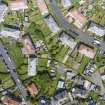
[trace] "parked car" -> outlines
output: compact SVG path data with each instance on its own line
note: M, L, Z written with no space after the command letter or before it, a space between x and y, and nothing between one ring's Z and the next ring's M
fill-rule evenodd
M101 42L99 40L95 39L94 40L92 43L95 45L100 46Z

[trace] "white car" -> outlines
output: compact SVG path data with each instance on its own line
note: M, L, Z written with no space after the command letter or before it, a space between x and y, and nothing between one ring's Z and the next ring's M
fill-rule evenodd
M92 42L94 45L98 45L99 46L101 44L99 40L94 39L94 41Z

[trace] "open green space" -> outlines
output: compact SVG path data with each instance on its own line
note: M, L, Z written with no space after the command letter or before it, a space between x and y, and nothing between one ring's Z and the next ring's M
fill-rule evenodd
M58 37L60 36L57 35L55 35L47 41L47 46L48 44L49 53L53 56L51 57L57 60L57 61L62 62L65 56L69 49L62 44L62 43L58 41Z
M39 72L37 76L33 77L33 79L32 79L36 84L38 87L40 91L39 95L44 95L48 96L48 97L53 95L56 88L57 82L57 78L56 78L53 80L50 78L46 72L47 71L41 71L43 72Z
M0 73L7 73L7 70L5 69L7 69L4 62L1 60L0 61Z
M9 88L13 86L14 86L14 82L11 77L9 73L5 74L7 73L0 73L0 79L2 82L2 84L0 84L0 88L3 87L5 89Z

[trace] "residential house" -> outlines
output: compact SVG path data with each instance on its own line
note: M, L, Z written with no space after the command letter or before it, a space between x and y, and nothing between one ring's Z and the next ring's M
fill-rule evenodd
M35 51L35 46L33 41L30 35L29 34L25 34L27 35L22 36L21 42L23 45L22 52L25 56L26 54L26 57L29 57L30 55L34 55Z
M86 98L87 94L87 92L83 85L77 84L72 88L72 93L73 97L75 97Z
M21 100L14 97L7 96L3 96L5 97L1 97L3 98L1 99L3 104L6 105L22 105L22 101Z
M49 101L45 96L41 96L39 99L38 105L51 105L50 99Z
M19 28L14 26L7 26L9 27L5 26L7 27L2 28L0 32L0 37L10 37L16 40L20 38L21 33Z
M36 67L37 59L35 55L30 55L28 58L28 76L35 76L37 74L36 69Z
M81 76L76 76L75 81L74 79L74 83L72 89L72 94L74 98L78 98L76 97L82 98L86 98L87 94L87 91L85 87L84 88L84 83L85 79Z
M95 91L95 92L99 90L99 86L98 86L90 81L86 80L84 80L84 84L83 84L85 89L88 91Z
M64 8L68 8L72 6L72 4L71 0L61 0L61 4L62 4Z
M12 0L9 2L9 6L10 10L15 11L23 10L28 9L28 5L27 0Z
M74 101L72 96L70 92L69 92L65 89L61 89L57 90L54 94L54 95L51 99L51 105L79 105L77 101L76 100Z
M73 80L77 74L78 73L76 73L71 70L70 70L66 72L66 79L69 80Z
M90 81L86 80L85 78L81 76L77 76L74 81L73 87L72 90L72 94L74 98L78 98L76 97L82 98L86 98L89 92L91 91L95 91L95 92L99 90L99 86L96 85Z
M49 28L53 33L57 33L60 29L53 17L50 15L48 15L45 19L46 22Z
M84 55L92 59L95 57L96 53L96 49L94 49L94 48L82 43L79 45L79 46L78 50L80 54Z
M89 25L88 30L90 32L96 34L96 35L101 37L105 35L105 27L97 24L93 22L92 21Z
M27 86L27 90L34 98L34 96L38 95L38 90L37 86L33 83L31 83Z
M4 20L4 18L7 12L8 8L5 4L1 3L0 4L0 22L3 22Z
M75 9L76 10L73 10L69 11L67 15L66 14L66 19L67 17L68 21L73 21L74 19L74 25L80 29L84 26L87 20L85 16L83 15L82 14L80 11Z
M71 36L63 32L60 36L59 39L64 45L71 48L72 49L74 49L77 43Z
M37 5L41 13L41 15L47 15L49 13L48 8L46 4L45 0L36 0Z
M51 101L52 102L52 105L66 105L67 104L67 105L72 105L70 104L72 102L70 101L69 95L66 89L60 89L56 91ZM68 104L67 103L68 103Z
M60 89L65 88L65 83L63 79L59 79L57 86L57 89Z

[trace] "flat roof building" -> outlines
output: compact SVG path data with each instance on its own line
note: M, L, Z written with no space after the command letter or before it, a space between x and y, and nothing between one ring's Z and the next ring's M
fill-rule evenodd
M72 4L71 0L61 0L61 4L62 4L64 8L68 8L72 6Z
M7 12L8 8L5 4L1 3L0 4L0 22L4 21L4 18Z
M45 2L45 0L37 0L36 2L39 9L41 13L41 15L45 15L49 13L48 8Z
M104 27L93 22L91 22L88 28L88 31L93 33L101 37L105 35L105 27Z
M54 33L58 32L60 29L53 17L50 15L48 15L45 19L46 22L50 30Z
M80 44L79 47L78 52L79 50L79 53L88 57L92 59L94 58L96 54L96 50L93 48L92 48L85 44Z
M25 56L26 54L26 57L30 57L29 56L34 54L35 52L35 46L33 41L30 35L28 34L29 35L25 34L27 35L22 36L21 42L23 45L22 52Z
M72 49L74 49L77 43L71 36L63 32L60 36L60 38L59 38L62 43L67 46L71 48Z
M64 88L65 83L64 80L60 79L58 82L57 87L57 89L61 89Z
M11 0L9 4L9 6L10 10L15 11L23 10L28 9L28 7L27 0Z
M1 29L0 33L0 37L10 37L17 40L18 39L20 38L20 33L21 35L20 29L13 27L15 28L11 27L5 27Z
M33 55L29 57L28 58L28 76L35 76L37 72L36 71L36 66L37 58Z
M74 25L80 29L83 27L87 20L85 16L80 13L80 11L75 9L76 10L69 11L67 15L66 16L67 19L70 20L74 20Z

